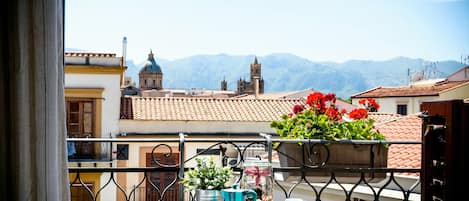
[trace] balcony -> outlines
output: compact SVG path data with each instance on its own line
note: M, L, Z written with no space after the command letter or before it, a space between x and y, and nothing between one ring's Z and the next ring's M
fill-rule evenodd
M71 138L67 139L68 143L93 143L102 145L101 153L102 157L98 160L84 160L73 159L73 166L69 166L71 195L73 200L125 200L129 201L138 200L196 200L191 194L184 191L184 186L178 182L187 170L195 166L195 157L211 157L216 160L222 165L232 167L235 173L231 183L239 182L243 171L241 165L247 158L256 157L270 161L273 165L274 200L282 201L288 198L300 198L305 201L310 200L420 200L420 181L418 176L421 172L421 168L373 168L354 167L332 168L325 166L312 166L303 164L299 167L280 167L278 160L279 155L288 153L276 152L275 143L298 143L323 145L328 144L351 144L363 146L380 145L386 145L391 147L395 144L410 146L421 145L420 141L352 141L330 142L322 140L283 140L263 134L256 137L244 138L222 138L203 138L180 133L162 138ZM321 172L329 176L323 181L317 181L305 175L312 172ZM338 175L355 173L357 176L354 181L341 182ZM378 182L368 179L369 174L381 174L385 176ZM288 180L282 176L286 173L300 173L294 180Z

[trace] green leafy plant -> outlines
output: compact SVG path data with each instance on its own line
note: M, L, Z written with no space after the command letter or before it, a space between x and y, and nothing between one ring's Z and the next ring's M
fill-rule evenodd
M305 105L295 105L291 113L287 115L283 115L281 120L277 121L272 121L270 126L275 129L282 139L321 139L334 141L341 140L385 140L384 136L373 129L374 120L368 118L368 109L371 108L376 112L379 106L374 99L369 99L359 102L367 108L360 108L352 110L349 114L346 110L339 111L335 105L336 98L334 94L330 94L324 95L318 91L309 95ZM370 102L373 106L370 107Z
M187 191L192 191L197 189L202 190L219 190L227 188L224 184L232 177L232 172L231 168L218 166L215 164L212 158L209 159L205 158L196 158L197 166L193 169L187 171L184 178L181 182L185 186Z

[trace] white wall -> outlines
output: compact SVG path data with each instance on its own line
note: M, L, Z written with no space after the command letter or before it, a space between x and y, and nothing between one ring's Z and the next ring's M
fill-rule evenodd
M270 127L270 122L234 122L212 121L154 121L132 120L120 120L119 124L119 128L121 132L129 132L152 133L156 133L160 132L164 133L173 132L199 132L203 133L218 132L234 132L238 133L245 132L258 132L275 133L276 131Z
M104 88L103 94L102 109L102 122L101 126L102 130L101 132L103 137L108 137L111 132L114 135L118 133L119 131L120 105L120 75L116 74L109 75L103 74L65 74L65 88Z

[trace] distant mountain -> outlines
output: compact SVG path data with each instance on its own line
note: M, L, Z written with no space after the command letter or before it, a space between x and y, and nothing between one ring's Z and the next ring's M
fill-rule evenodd
M407 71L416 72L425 68L424 60L400 57L384 61L353 60L342 63L328 62L315 62L287 53L277 53L257 58L262 65L262 74L265 81L265 92L274 92L298 90L311 88L325 92L333 92L341 97L346 98L356 93L378 86L398 86L407 84ZM235 56L223 54L216 55L198 55L170 61L162 59L156 59L157 63L162 67L164 88L191 88L220 89L220 80L227 79L229 90L236 90L237 81L241 78L249 79L250 64L254 59L254 55L247 55ZM445 77L463 67L461 63L454 61L440 61L437 65L437 69L441 77ZM126 76L131 76L134 82L138 83L138 73L144 62L136 62L128 59Z

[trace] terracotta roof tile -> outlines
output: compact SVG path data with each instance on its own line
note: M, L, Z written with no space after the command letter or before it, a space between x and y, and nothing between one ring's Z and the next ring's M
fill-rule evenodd
M416 86L386 87L379 87L360 93L356 95L352 96L352 98L367 98L388 97L398 97L421 96L437 96L440 92L457 86L463 84L468 83L469 81L444 81L438 83L433 86Z
M391 113L373 112L369 112L368 115L368 117L374 120L375 120L375 125L377 125L388 122L396 120L402 117L402 115L398 114Z
M136 120L177 120L188 121L192 120L199 121L244 121L267 122L274 120L280 119L281 115L289 113L295 104L302 104L302 101L293 99L287 100L235 99L207 98L172 97L170 98L160 97L131 97L132 104L132 109L121 108L122 112L132 111L131 115L128 114L123 116L131 116Z
M376 125L376 129L383 134L386 138L386 140L413 141L421 141L421 133L422 120L416 115L409 115L385 123ZM420 168L421 164L421 145L406 145L394 144L390 146L388 154L388 168ZM406 175L410 175L414 176L417 174L403 174Z

